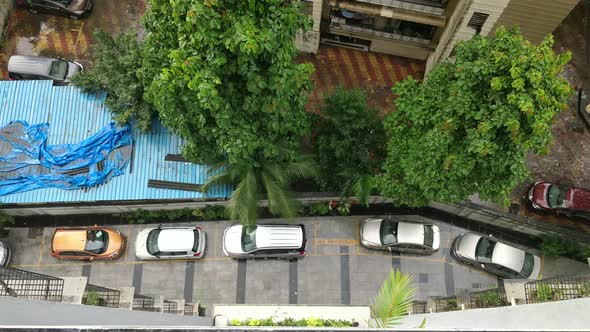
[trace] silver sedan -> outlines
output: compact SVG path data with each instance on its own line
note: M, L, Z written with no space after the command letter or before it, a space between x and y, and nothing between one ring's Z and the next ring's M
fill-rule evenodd
M376 249L421 254L432 254L439 249L440 241L440 232L438 226L430 223L419 223L401 219L403 218L395 217L382 218L377 217L367 219L361 224L360 233L361 244L366 247Z

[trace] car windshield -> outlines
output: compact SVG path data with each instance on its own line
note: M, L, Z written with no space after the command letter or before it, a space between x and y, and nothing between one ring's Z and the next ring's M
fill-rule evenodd
M432 225L424 225L424 245L425 245L432 248L433 247L434 233Z
M100 230L90 230L86 232L86 240L85 251L90 252L96 254L101 254L105 252L108 246L108 236L107 232Z
M529 277L531 274L533 270L534 266L534 259L532 255L528 253L525 253L525 258L523 267L520 273L524 276Z
M194 243L192 249L193 252L197 252L198 251L199 243L199 231L195 229L194 231L193 229L194 239Z
M68 71L68 65L66 61L60 60L55 60L53 61L52 61L50 69L49 76L59 79L63 80L66 76Z
M245 252L250 252L256 249L256 226L254 225L246 225L248 226L243 226L242 232L242 236L241 240L242 244L242 250Z
M385 220L381 222L380 231L380 238L383 245L389 245L397 243L397 237L398 223L394 221L389 220L389 221Z
M155 229L151 231L150 231L147 238L147 250L149 254L153 255L159 252L158 242L158 238L161 231L161 229Z
M565 203L567 188L566 186L551 185L547 193L547 197L548 205L552 208L560 208L565 207Z
M478 242L476 246L476 257L477 261L484 262L491 262L493 251L496 244L496 242L484 237L482 237Z

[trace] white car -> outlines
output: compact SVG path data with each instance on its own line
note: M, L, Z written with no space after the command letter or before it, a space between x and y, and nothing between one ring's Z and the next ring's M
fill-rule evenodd
M438 250L440 245L440 232L438 226L430 223L421 223L403 220L403 217L390 217L386 218L370 218L363 221L360 230L360 236L361 244L368 248L403 252L421 254L432 254Z
M138 234L135 245L137 258L145 260L156 259L200 259L205 255L206 239L205 234L200 227L165 227L159 226L160 227L144 229Z
M541 259L537 256L515 247L501 242L490 236L483 236L473 233L466 233L457 237L454 241L451 250L451 255L463 263L468 264L505 278L532 279L537 279L540 273L541 263Z
M11 252L9 247L6 242L2 241L0 241L0 267L2 267L7 266L10 262L11 256Z
M234 225L229 227L224 231L223 240L223 250L226 255L235 258L297 258L306 255L306 235L304 225L276 224L260 224L258 225Z

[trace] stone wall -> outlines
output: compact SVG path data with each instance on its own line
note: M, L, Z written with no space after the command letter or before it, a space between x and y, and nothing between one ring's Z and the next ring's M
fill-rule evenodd
M0 41L2 41L4 37L4 33L8 22L9 16L11 12L14 5L14 0L0 0Z

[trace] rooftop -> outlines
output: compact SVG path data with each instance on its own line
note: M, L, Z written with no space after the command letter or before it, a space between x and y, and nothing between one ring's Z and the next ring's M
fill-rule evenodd
M214 186L206 193L199 192L199 186L207 180L207 166L194 164L185 161L179 156L182 140L168 131L155 120L152 132L143 133L133 129L133 144L132 161L125 169L123 175L115 177L104 184L86 190L66 190L54 188L32 190L0 197L1 201L8 204L21 204L111 201L180 200L223 198L231 195L231 186ZM72 86L53 86L52 81L0 81L0 126L4 126L12 121L23 120L31 124L49 122L49 133L47 144L77 143L97 132L114 120L104 103L106 94L86 94Z

